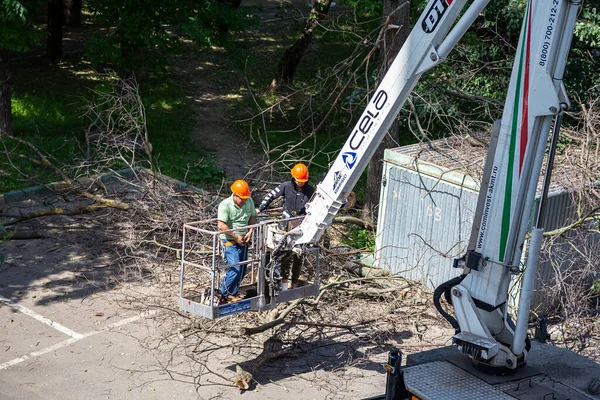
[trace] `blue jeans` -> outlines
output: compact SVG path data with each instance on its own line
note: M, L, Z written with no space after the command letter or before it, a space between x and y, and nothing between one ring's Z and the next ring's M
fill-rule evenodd
M239 288L241 282L246 273L247 265L245 264L232 267L229 268L226 273L221 286L221 293L224 295L237 295ZM222 241L224 252L228 265L234 264L239 262L246 261L248 257L248 245L244 246L240 246L236 244L232 244L228 246L224 246L227 241L223 240Z

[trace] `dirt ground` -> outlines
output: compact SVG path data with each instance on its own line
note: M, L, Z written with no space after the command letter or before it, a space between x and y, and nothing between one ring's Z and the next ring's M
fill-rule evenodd
M196 121L192 137L195 145L212 150L214 158L218 165L224 169L229 179L243 179L264 156L256 151L253 143L246 139L230 126L227 107L224 97L231 95L230 88L223 87L209 78L217 72L207 70L211 68L196 57L198 56L182 56L175 59L171 67L179 78L185 82L183 86L188 102Z
M213 64L191 52L173 58L170 68L183 83L183 87L196 121L193 135L193 139L197 145L211 150L217 163L224 169L229 179L241 179L255 176L256 167L268 160L268 156L262 153L259 145L255 142L245 138L231 126L226 98L239 96L239 87L224 86L216 77L222 77L225 69L232 77L241 73L238 69L226 66ZM310 10L304 1L296 0L290 3L271 0L253 0L242 3L263 22L277 20L281 18L282 5L289 4L296 7L305 12ZM213 51L226 51L224 50L213 49Z
M191 52L172 58L170 68L181 81L196 122L193 137L196 144L212 151L216 161L225 171L229 179L254 178L258 176L257 172L268 161L268 157L255 140L246 138L233 127L226 99L240 96L240 91L248 91L247 86L242 89L234 85L224 86L222 80L223 74L230 74L232 81L237 81L234 77L243 73L238 68L226 65L216 65ZM293 18L298 18L309 13L313 4L306 0L244 0L243 5L264 24L286 23ZM348 7L337 5L329 10L331 15L352 11ZM275 74L276 63L272 64L273 71L264 70L265 74ZM213 49L213 51L226 51L222 49Z

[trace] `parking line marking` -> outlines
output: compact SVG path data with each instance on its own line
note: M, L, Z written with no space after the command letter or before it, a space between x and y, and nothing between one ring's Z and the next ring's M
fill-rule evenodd
M67 346L80 340L81 339L71 338L61 342L60 342L44 349L39 350L4 363L0 365L0 370L5 369L12 366L32 358L38 357L39 356Z
M78 339L83 338L83 335L63 326L62 325L43 316L4 297L0 296L0 303L3 303L51 327L73 338Z
M32 358L34 358L42 355L68 346L84 338L90 337L108 330L128 324L147 317L155 315L157 313L156 309L151 311L142 313L136 316L130 317L114 323L100 330L95 330L82 335L77 338L73 337L64 341L55 344L46 348L25 355L4 363L0 364L0 370L2 370Z

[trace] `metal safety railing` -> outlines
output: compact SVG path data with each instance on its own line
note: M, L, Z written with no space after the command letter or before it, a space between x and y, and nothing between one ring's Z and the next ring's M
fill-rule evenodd
M278 271L281 262L273 257L272 251L281 239L285 240L285 226L296 225L304 217L296 217L285 219L266 219L242 229L252 229L251 240L248 245L248 260L229 265L225 259L220 237L227 232L239 231L239 228L221 232L217 226L217 218L184 224L181 255L179 298L180 309L202 317L215 318L251 310L260 311L273 309L280 303L310 296L316 296L319 292L319 246L306 247L300 255L302 264L300 281L298 287L283 289ZM247 271L240 285L240 297L231 302L218 290L227 270L237 266L246 266Z

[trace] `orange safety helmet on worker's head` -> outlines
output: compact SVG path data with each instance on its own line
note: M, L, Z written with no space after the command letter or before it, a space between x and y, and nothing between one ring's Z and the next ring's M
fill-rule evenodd
M251 197L250 189L248 184L246 181L242 180L237 180L230 186L232 193L238 196L243 199L247 199Z
M309 177L309 172L307 166L301 163L298 163L293 167L291 171L291 175L299 182L307 182Z

